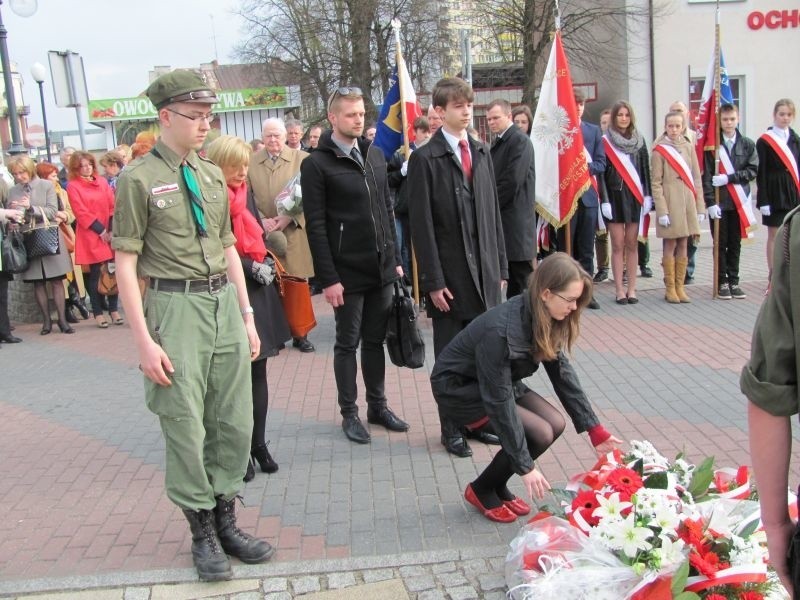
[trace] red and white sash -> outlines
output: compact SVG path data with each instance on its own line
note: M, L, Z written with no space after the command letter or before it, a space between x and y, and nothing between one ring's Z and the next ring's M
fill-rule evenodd
M740 184L727 183L726 187L730 195L740 220L740 232L742 240L753 236L751 229L756 223L755 215L752 209L751 199ZM719 150L719 173L728 175L733 174L735 170L727 150L724 147Z
M628 154L620 151L611 143L607 136L602 137L607 157L620 175L624 183L631 193L642 207L644 204L644 191L640 176ZM640 211L639 236L646 238L648 233L650 217L649 212Z
M653 150L664 158L691 192L693 196L696 196L696 190L690 166L689 166L684 158L673 146L665 144L657 144Z
M767 130L761 137L773 150L784 164L790 173L795 184L800 193L800 177L798 173L798 166L795 158L785 141L771 130Z

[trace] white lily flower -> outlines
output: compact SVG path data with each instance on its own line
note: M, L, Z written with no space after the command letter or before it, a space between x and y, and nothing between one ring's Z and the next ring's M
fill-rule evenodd
M600 506L593 511L592 516L601 518L601 522L607 519L613 521L622 519L621 512L626 509L633 506L631 502L624 502L620 501L620 496L619 492L615 492L607 498L601 495L597 495L597 499Z
M624 520L616 521L612 527L612 542L618 545L618 546L627 557L634 558L639 551L645 551L649 550L654 546L647 540L653 536L653 531L646 527L640 527L636 525L633 514L629 514Z

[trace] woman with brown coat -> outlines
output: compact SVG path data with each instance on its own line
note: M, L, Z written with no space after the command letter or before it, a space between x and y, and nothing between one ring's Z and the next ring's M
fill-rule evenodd
M314 276L313 263L305 228L305 218L302 213L294 216L279 215L275 202L276 198L290 180L299 172L302 161L309 156L305 151L292 149L286 146L286 129L283 121L276 118L268 118L264 123L262 135L265 147L253 155L248 176L248 186L253 192L259 212L263 218L262 223L267 233L267 246L275 251L288 274L300 277L309 278ZM316 350L307 337L294 337L292 345L302 352L312 352ZM285 254L281 255L279 246L273 242L273 238L280 237L281 232L285 238Z
M665 116L665 132L656 140L651 157L651 187L657 218L656 235L663 240L663 266L666 289L665 300L670 303L687 303L692 302L684 290L684 284L688 260L687 245L689 236L700 235L699 223L705 218L705 208L700 171L695 150L683 133L685 127L684 114L673 110Z

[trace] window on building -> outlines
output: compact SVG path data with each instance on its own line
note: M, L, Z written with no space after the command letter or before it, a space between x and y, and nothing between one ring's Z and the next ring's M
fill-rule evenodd
M696 123L700 109L705 77L700 78L691 78L689 88L689 109L692 129L696 129ZM739 108L740 122L740 128L744 129L744 108L743 103L744 99L741 96L741 91L744 87L744 78L740 76L729 76L730 85L733 96L734 104Z

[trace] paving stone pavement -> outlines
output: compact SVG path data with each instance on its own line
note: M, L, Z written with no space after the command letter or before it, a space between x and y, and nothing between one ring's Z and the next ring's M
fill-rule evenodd
M290 598L299 596L329 600L341 597L432 599L436 598L503 598L503 555L520 525L488 523L462 499L463 488L491 458L495 448L474 443L472 459L454 459L439 444L438 418L428 381L432 351L424 368L414 371L387 366L387 394L392 408L412 425L410 431L399 435L371 426L371 445L351 445L340 431L332 366L333 318L319 295L314 300L319 326L309 335L318 352L304 355L289 347L269 362L270 407L267 438L281 470L269 476L260 473L244 490L244 505L238 512L242 527L270 540L279 549L271 563L255 566L236 564L234 582L200 586L191 565L190 542L183 516L165 497L163 489L163 444L157 422L144 406L141 377L128 326L100 330L88 322L79 323L77 334L39 336L37 325L19 325L16 332L25 342L0 349L4 385L0 400L0 497L7 514L0 521L0 600L39 594L39 598L111 598L127 600L165 598ZM738 374L748 355L751 331L766 282L763 230L742 252L742 283L747 300L711 300L710 236L703 235L691 304L677 306L664 303L658 243L653 237L651 265L656 277L639 280L639 305L616 306L612 281L595 286L601 310L586 312L574 363L603 423L623 439L649 439L668 456L683 451L695 461L712 454L722 466L748 463L745 402L738 390ZM554 486L591 465L595 457L587 439L570 428L538 464ZM553 398L547 378L537 374L528 383ZM429 322L421 321L431 349ZM515 477L511 489L521 495L521 487Z

